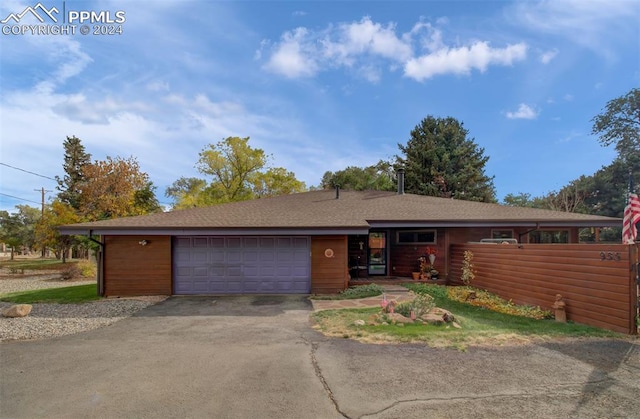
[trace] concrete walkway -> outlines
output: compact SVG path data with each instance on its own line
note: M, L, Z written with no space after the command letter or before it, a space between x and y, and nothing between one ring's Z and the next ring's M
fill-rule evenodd
M321 300L311 299L312 304L314 311L318 311L336 309L361 308L380 307L383 296L377 296L359 299L337 300ZM394 300L398 303L414 300L415 295L406 288L399 285L381 285L385 289L384 293L388 301L392 301Z

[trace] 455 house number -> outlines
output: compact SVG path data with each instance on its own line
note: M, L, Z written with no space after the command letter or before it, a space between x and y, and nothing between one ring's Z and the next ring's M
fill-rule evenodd
M603 261L608 260L615 261L619 261L621 260L621 256L620 252L606 252L602 251L601 253L600 251L600 259Z

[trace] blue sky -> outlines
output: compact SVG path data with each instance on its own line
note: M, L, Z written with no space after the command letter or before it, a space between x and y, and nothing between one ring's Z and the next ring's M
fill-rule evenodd
M172 1L40 1L46 10L73 11L124 12L121 35L80 35L78 24L74 35L14 35L5 27L41 23L28 13L18 22L8 19L0 39L0 162L52 178L62 174L63 142L66 136L77 135L95 160L108 156L135 157L157 187L159 201L168 203L163 190L180 176L199 176L194 167L201 149L228 136L251 137L250 144L273 155L272 165L286 167L309 186L318 185L324 171L371 164L398 154L397 143L407 143L410 131L427 115L458 118L490 159L485 170L494 180L499 200L509 193L526 192L536 196L558 189L581 175L590 175L615 158L614 150L602 147L591 133L592 118L611 100L640 85L640 3L636 1L485 1L262 1L258 2ZM16 204L38 205L41 186L55 194L56 182L2 165L0 169L0 209L12 210ZM39 3L4 0L0 5L0 21Z

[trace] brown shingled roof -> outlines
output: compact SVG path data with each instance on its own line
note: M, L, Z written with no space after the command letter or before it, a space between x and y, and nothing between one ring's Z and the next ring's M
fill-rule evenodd
M200 229L329 229L365 229L377 225L408 225L412 223L440 225L465 225L470 226L490 223L498 225L532 223L541 223L549 225L582 226L612 226L621 224L621 219L583 214L517 207L408 194L378 191L341 191L337 200L335 190L321 190L289 195L189 209L132 217L120 218L65 226L60 230L67 232L95 230Z

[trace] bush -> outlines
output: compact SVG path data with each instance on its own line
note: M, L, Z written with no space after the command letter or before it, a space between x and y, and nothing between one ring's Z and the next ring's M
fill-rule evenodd
M64 269L60 272L61 278L61 279L66 280L72 279L80 274L80 271L78 267L74 264L73 264Z
M516 305L510 300L506 300L498 296L487 291L470 287L450 287L447 292L448 296L451 300L476 306L485 308L500 313L518 316L526 317L539 320L553 318L551 311L542 309L538 306L522 305Z
M447 292L447 287L439 285L431 284L424 284L421 283L417 284L406 284L405 286L414 292L414 293L422 295L426 294L432 297L437 301L445 300L448 299Z
M81 261L77 263L77 267L81 276L85 278L96 278L97 274L97 269L96 265L92 262L87 260L88 261Z
M395 307L394 311L406 317L410 317L411 310L414 310L415 317L420 317L428 312L436 306L434 298L427 294L418 294L416 298L412 301L399 304Z
M369 284L367 285L357 286L349 288L340 293L339 296L340 299L354 299L370 297L380 295L385 291L382 286L375 284Z

